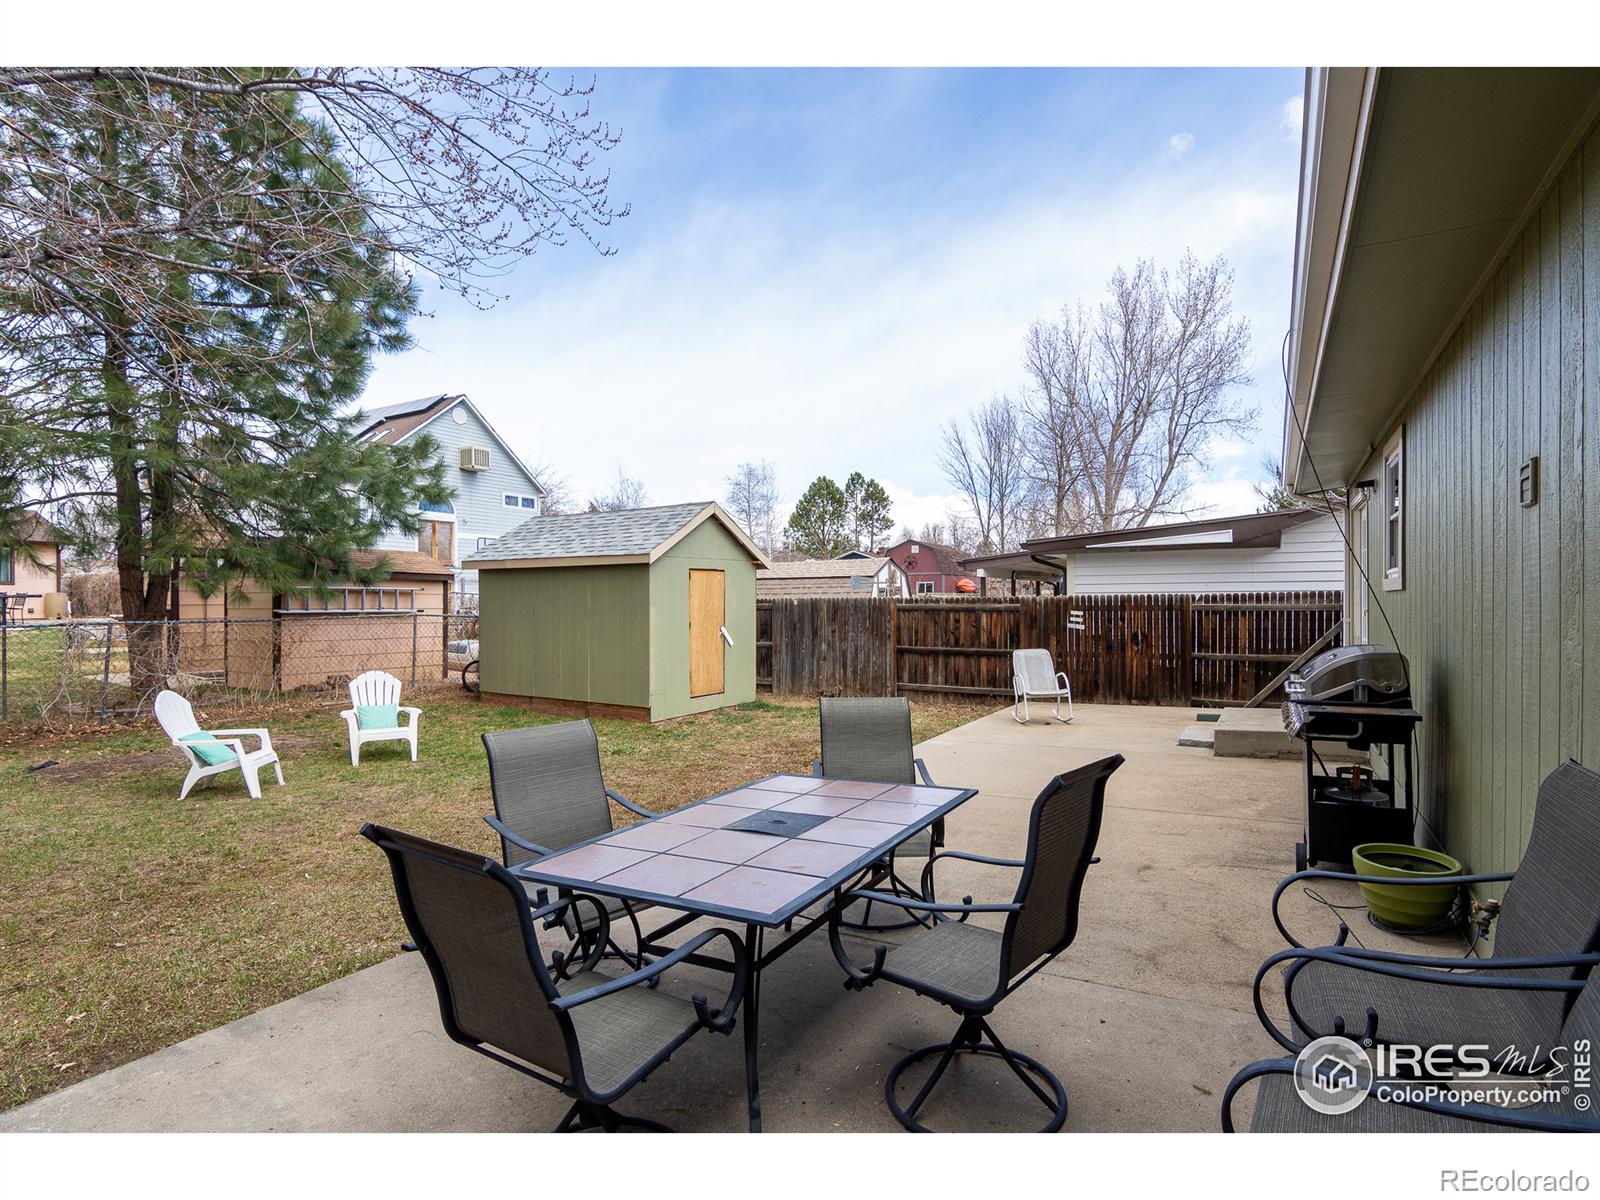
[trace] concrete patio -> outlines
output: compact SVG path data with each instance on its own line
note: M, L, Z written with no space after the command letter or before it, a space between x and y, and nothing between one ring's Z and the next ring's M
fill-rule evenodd
M1011 1046L1044 1060L1065 1080L1071 1102L1068 1131L1214 1131L1222 1089L1238 1066L1275 1052L1251 1009L1250 983L1261 960L1282 947L1267 915L1270 892L1291 867L1300 824L1299 764L1261 759L1223 759L1174 744L1192 709L1080 705L1075 723L1016 725L1006 709L931 740L920 748L936 781L981 789L948 823L949 847L1010 856L1022 853L1028 804L1049 776L1116 751L1128 760L1110 782L1097 866L1089 872L1077 942L998 1009L992 1023ZM0 1130L195 1131L511 1131L551 1129L567 1106L554 1092L450 1042L443 1034L427 969L415 954L391 960L0 1115ZM958 1021L948 1010L888 984L848 994L822 932L777 963L765 977L761 1026L764 1117L768 1131L898 1130L882 1100L885 1071L907 1049L947 1038ZM741 1041L698 1036L618 1106L686 1131L736 1131L745 1128ZM1024 1129L1037 1125L1040 1111L998 1063L955 1066L924 1112L926 1123L945 1130ZM952 861L941 864L940 896L1010 899L1011 872ZM1297 895L1286 907L1298 929L1332 933L1332 917ZM691 971L667 976L668 991L719 994L720 980ZM1367 944L1392 945L1362 924Z

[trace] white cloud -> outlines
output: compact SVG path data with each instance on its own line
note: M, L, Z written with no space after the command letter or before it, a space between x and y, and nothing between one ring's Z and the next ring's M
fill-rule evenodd
M1170 136L1164 156L1165 158L1175 159L1183 157L1193 146L1196 136L1191 132L1181 132Z
M1298 143L1302 135L1303 119L1303 95L1297 94L1286 100L1281 107L1279 124L1288 140Z
M721 497L726 476L742 461L772 460L787 506L821 473L841 482L854 469L883 481L895 500L894 527L944 521L953 501L935 463L940 427L976 403L1019 385L1021 341L1029 323L1071 302L1098 300L1111 269L1143 257L1170 264L1187 248L1203 258L1225 253L1237 271L1235 306L1252 324L1261 390L1246 402L1276 412L1270 385L1282 326L1294 219L1294 178L1282 168L1267 170L1248 147L1237 154L1207 153L1182 182L1159 170L1104 173L1065 193L995 196L985 207L953 217L936 204L878 223L848 219L801 223L806 197L730 203L715 194L591 271L519 280L521 299L487 312L441 305L435 319L414 324L419 349L379 361L364 401L370 406L437 392L468 392L526 461L549 461L585 496L610 486L619 465L642 479L656 504ZM1256 462L1249 448L1214 448L1217 458Z

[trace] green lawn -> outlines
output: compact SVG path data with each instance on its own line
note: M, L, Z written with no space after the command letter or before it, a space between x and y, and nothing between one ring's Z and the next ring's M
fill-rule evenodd
M492 810L480 733L546 721L524 710L477 703L456 690L425 694L421 762L410 764L400 743L365 747L361 769L351 768L336 701L299 700L263 707L220 705L200 720L215 726L268 725L280 747L287 787L263 780L263 799L251 802L235 773L177 802L185 765L152 723L54 737L10 734L0 750L0 1107L11 1106L322 984L394 954L403 931L381 855L356 833L370 819L497 856L498 844L479 816ZM804 771L817 752L815 703L761 700L751 705L653 726L615 721L596 722L608 785L648 808L665 809L774 771ZM989 711L990 705L914 703L915 735L925 739ZM61 764L30 775L24 768L48 757Z

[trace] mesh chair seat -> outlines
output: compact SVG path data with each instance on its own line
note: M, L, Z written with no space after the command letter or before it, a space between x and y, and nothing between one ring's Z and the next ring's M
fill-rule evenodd
M626 1080L698 1022L693 1004L655 989L632 987L570 1010L570 1016L579 1041L584 1074L593 1090L604 1093L621 1086ZM599 972L581 972L559 986L562 996L570 996L610 982L612 977Z
M913 986L929 985L977 1004L992 996L999 988L1003 938L998 931L970 924L950 921L939 923L918 933L886 955L884 966L885 977Z
M1561 1027L1569 994L1555 991L1529 991L1428 983L1319 960L1308 960L1285 985L1295 1018L1319 1037L1334 1032L1334 1017L1343 1017L1347 1036L1359 1037L1366 1027L1369 1006L1378 1014L1376 1030L1380 1042L1418 1045L1466 1044L1491 1046L1491 1054L1509 1046L1527 1055L1535 1047L1548 1049ZM1508 971L1492 971L1481 974L1506 978Z
M1454 1117L1369 1098L1350 1112L1339 1115L1323 1114L1307 1105L1295 1089L1292 1077L1286 1074L1274 1074L1262 1077L1256 1092L1250 1126L1251 1132L1294 1133L1469 1133L1514 1132L1506 1127Z

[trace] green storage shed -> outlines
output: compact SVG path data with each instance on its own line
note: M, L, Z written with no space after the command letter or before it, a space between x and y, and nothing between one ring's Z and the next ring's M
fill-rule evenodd
M657 721L755 700L756 570L768 565L758 549L719 504L704 502L629 510L534 517L462 561L479 572L480 687L485 697L553 713Z

